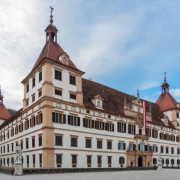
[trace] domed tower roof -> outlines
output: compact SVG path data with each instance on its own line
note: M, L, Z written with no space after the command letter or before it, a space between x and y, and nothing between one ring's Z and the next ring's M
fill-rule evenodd
M162 92L158 99L157 98L156 105L157 103L161 111L166 111L171 109L175 109L179 108L177 106L178 103L174 98L169 92L169 85L166 81L166 74L165 72L164 78L164 82L161 87L162 87Z
M0 120L7 120L10 116L9 112L8 111L3 103L3 97L1 93L1 85L0 87Z

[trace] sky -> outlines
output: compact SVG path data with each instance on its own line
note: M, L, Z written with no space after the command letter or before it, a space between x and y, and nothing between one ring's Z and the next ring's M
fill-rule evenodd
M45 29L49 23L50 10L49 5L54 6L54 24L58 29L58 42L78 68L85 72L84 78L92 78L93 81L98 82L132 95L137 95L137 88L140 92L140 97L150 101L155 102L161 93L161 85L164 80L164 72L167 72L167 81L170 85L170 92L179 103L180 99L180 10L180 0L72 0L0 0L0 79L5 107L17 110L22 108L23 92L23 86L21 82L31 70L37 59L45 43Z

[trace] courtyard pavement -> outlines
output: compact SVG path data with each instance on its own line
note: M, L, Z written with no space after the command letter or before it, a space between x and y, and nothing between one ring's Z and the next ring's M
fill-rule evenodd
M109 172L102 172L82 173L74 173L48 174L36 174L21 176L14 176L0 173L0 180L52 180L50 179L55 180L180 180L180 170L170 169L165 169L162 171L153 170L143 171L129 171Z

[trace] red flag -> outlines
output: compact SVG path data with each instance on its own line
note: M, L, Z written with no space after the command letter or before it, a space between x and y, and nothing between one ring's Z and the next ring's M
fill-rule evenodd
M143 131L146 131L146 101L143 101L142 105L143 111Z

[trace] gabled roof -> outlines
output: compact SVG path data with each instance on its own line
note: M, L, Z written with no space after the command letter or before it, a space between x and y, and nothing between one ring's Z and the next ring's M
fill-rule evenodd
M124 99L126 96L126 100L127 104L131 104L134 99L134 96L133 96L106 86L93 81L92 80L82 79L83 102L86 108L90 108L100 110L91 102L91 98L97 95L97 94L101 96L103 99L103 110L109 113L120 115L125 115L124 110ZM163 114L160 110L157 104L144 100L146 101L146 110L148 113L149 109L149 108L151 104L152 123L165 126L165 125L161 120L161 119L164 115ZM173 124L169 121L168 124L170 128L175 128Z
M6 120L10 117L12 116L10 114L3 103L0 103L0 119Z
M157 100L156 103L159 107L161 111L166 111L172 109L178 109L177 104L177 102L172 96L169 92L163 92L165 93L161 93L161 94Z

